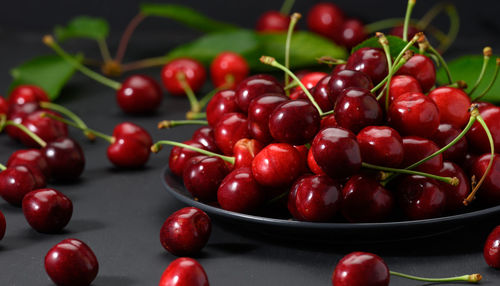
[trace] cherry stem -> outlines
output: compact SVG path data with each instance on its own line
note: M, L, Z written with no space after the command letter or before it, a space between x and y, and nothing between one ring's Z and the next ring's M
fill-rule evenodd
M124 72L140 69L158 66L163 66L168 60L165 56L161 56L159 57L149 58L136 61L121 65L121 70Z
M235 161L235 158L230 156L226 156L209 151L199 148L182 143L177 142L168 140L163 140L155 143L151 146L151 150L153 153L157 153L161 150L163 145L168 145L175 146L188 149L199 153L208 156L214 157L218 157L225 161L230 163L234 165Z
M13 121L8 120L4 122L5 126L13 126L19 129L24 133L27 135L43 148L46 147L47 143L41 138L26 127L24 125L17 123Z
M298 83L295 81L290 82L288 85L287 84L284 88L285 91L287 91L298 86Z
M199 102L190 86L187 81L184 72L177 72L176 77L184 91L190 103L191 107L191 111L195 112L199 112L201 109Z
M397 26L404 22L404 18L390 18L378 21L365 25L365 31L368 34L374 33L374 32ZM414 22L414 21L415 20L411 21Z
M348 62L346 61L341 59L337 59L329 56L323 56L321 57L316 59L319 64L326 64L330 66L331 67L334 65L346 64Z
M3 171L7 169L8 168L4 165L0 163L0 170Z
M391 76L391 77L408 61L406 60L408 59L404 58L400 60L392 70L390 74ZM373 88L372 88L370 92L373 93L374 93L380 88L385 86L389 77L389 73L378 85ZM377 97L377 100L379 100L383 95L383 89Z
M74 122L55 115L48 113L42 113L41 116L43 117L47 117L61 122L78 129L84 131L84 133L88 133L92 134L96 137L102 138L110 143L114 143L115 140L114 137L108 135L98 131L85 127L80 126Z
M268 65L275 67L284 71L289 74L291 78L295 80L304 92L313 105L318 111L320 115L320 116L324 116L325 114L315 100L309 91L304 85L297 77L296 75L284 66L277 62L275 58L268 56L262 56L260 59L261 62Z
M115 56L115 60L117 63L121 63L125 54L129 41L133 33L137 27L146 17L147 16L141 13L140 13L133 17L132 19L127 26L120 40L119 46Z
M294 4L295 0L285 0L282 5L280 9L280 13L284 15L289 15Z
M493 86L497 79L500 67L500 58L497 58L496 61L496 65L494 74L489 84L481 94L473 99L473 101L478 100L485 96L490 90Z
M386 56L387 66L388 64L387 86L389 86L391 81L392 75L392 71L393 65L391 56L390 51L389 43L387 39L383 33L378 32L377 31L376 36L378 38L378 42L380 43L383 48L384 52ZM386 87L385 110L387 111L389 108L389 94L390 88Z
M456 38L458 34L459 30L460 22L460 18L458 14L458 12L456 8L453 4L447 3L445 7L446 14L447 14L450 21L450 27L448 32L445 38L441 41L440 40L440 45L437 49L442 52L446 51Z
M481 70L479 75L474 85L469 92L469 96L471 96L475 91L478 87L482 80L484 76L487 66L492 55L492 51L491 47L488 46L483 49L483 62Z
M44 108L59 112L60 113L64 115L70 119L76 124L82 128L83 128L87 129L88 127L82 119L70 110L65 107L61 105L50 102L40 102L40 106ZM87 132L84 132L85 135L89 140L94 141L96 137L93 133L89 132L85 131Z
M108 62L112 60L110 54L108 46L105 39L98 39L97 41L102 58L104 62Z
M397 272L393 271L390 271L390 274L396 276L408 279L427 282L460 282L458 281L476 283L480 281L483 277L479 274L474 274L458 276L445 278L427 278L410 275Z
M208 125L208 122L205 120L166 120L159 122L157 125L158 129L163 129L170 128L178 126L191 125Z
M298 21L301 17L301 14L297 13L293 13L290 18L290 23L288 28L286 41L285 50L285 67L290 70L290 51L291 41L294 29ZM289 84L289 76L285 71L284 76L284 80L285 86ZM291 95L289 90L285 90L287 96ZM286 0L285 3L288 3L286 2L290 0Z
M51 35L47 35L43 37L43 43L51 48L60 56L65 60L72 65L81 72L87 76L101 83L102 84L114 89L117 90L121 87L121 83L115 81L103 76L100 74L84 66L73 57L63 50L57 43Z
M416 3L416 0L408 0L407 8L405 16L404 24L403 29L403 39L404 41L408 41L408 30L412 11Z
M202 119L206 119L206 112L196 112L188 111L186 114L186 119L189 120Z
M436 57L439 63L445 70L449 83L450 84L451 84L455 81L453 81L451 73L446 62L439 52L432 47L432 46L425 37L422 37L419 41L419 45L421 48L421 50L427 50Z

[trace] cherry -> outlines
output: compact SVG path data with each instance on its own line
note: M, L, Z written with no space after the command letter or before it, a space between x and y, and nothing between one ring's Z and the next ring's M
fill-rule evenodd
M73 210L73 206L70 199L59 191L52 189L39 189L30 192L23 197L22 204L23 213L26 219L33 229L39 232L46 233L55 233L60 231L67 225L71 218Z
M435 102L438 107L440 116L440 122L450 124L456 128L461 128L466 125L469 119L469 113L468 111L471 105L471 101L469 97L463 90L457 88L442 86L444 87L439 87L431 91L428 96Z
M387 76L388 72L388 67L386 58L385 54L383 50L379 48L374 48L366 47L358 50L351 54L346 64L346 69L359 71L364 73L368 75L372 80L373 84L377 84L383 80Z
M359 132L363 128L370 125L377 125L382 123L383 119L383 113L382 109L378 103L376 97L367 89L355 87L351 87L343 90L341 93L334 110L335 118L338 126L350 130L355 133Z
M30 102L22 105L10 105L8 114L7 119L17 124L22 124L23 118L32 113L40 109L39 103ZM6 125L5 130L10 137L15 140L19 140L21 135L23 132L17 126Z
M262 202L265 195L261 187L255 179L251 168L247 167L243 167L234 170L225 177L220 186L217 192L217 196L218 202L223 209L235 212L244 213L250 213L255 212Z
M302 169L300 173L302 174L307 173L309 173L308 162L307 163L309 150L308 147L305 145L294 145L293 147L299 152L301 159L301 163Z
M242 111L247 112L250 104L251 100L260 95L267 93L274 93L285 94L283 89L279 82L271 75L262 74L258 74L249 77L244 80L237 86L235 90L236 102Z
M329 82L330 100L334 106L339 99L343 90L350 87L356 87L371 90L373 87L371 80L365 73L357 71L351 70L344 70L336 72L334 71Z
M356 19L348 19L343 23L335 36L335 41L349 49L350 49L359 44L367 38L367 34L365 31L365 26L360 20Z
M1 211L0 212L0 240L2 240L5 234L6 228L6 222L5 217Z
M428 97L420 93L409 92L399 96L391 104L388 111L387 119L388 123L403 135L414 135L429 138L435 133L439 125L439 110L435 103Z
M436 70L434 64L430 58L420 54L416 54L408 60L397 72L396 74L404 75L408 75L412 76L419 81L421 86L424 93L430 90L434 86L436 79Z
M480 114L488 127L491 133L494 142L495 150L500 150L500 107L486 107L480 110ZM482 126L476 121L468 132L467 135L467 142L471 144L472 149L477 153L485 153L490 152L490 144L487 136Z
M30 102L37 103L44 101L49 102L50 100L47 94L44 90L37 86L33 85L19 85L11 91L8 100L9 105L23 105Z
M218 188L224 178L229 172L227 167L225 161L217 157L198 156L191 159L190 164L187 165L183 173L183 181L186 188L191 194L193 197L205 202L211 202L216 200Z
M446 193L438 182L433 179L415 175L411 175L405 177L398 182L397 189L397 193L400 206L408 218L413 220L417 220L433 218L441 216L445 210L447 201Z
M353 252L343 257L336 266L332 276L332 286L388 286L390 279L390 273L387 265L380 257L374 254L363 252Z
M169 157L169 168L171 172L180 177L182 176L185 168L186 168L187 164L192 157L200 155L195 151L185 148L174 146L171 150ZM199 148L204 149L204 146L197 142L190 140L182 143Z
M50 169L52 179L59 181L73 181L79 178L83 171L85 166L85 158L81 147L77 142L70 138L61 138L48 143L42 150Z
M496 226L488 236L484 246L483 256L487 264L491 267L496 268L500 268L500 226Z
M500 159L499 155L495 154L493 160L493 165L490 171L486 177L477 194L478 199L487 204L495 205L500 202ZM472 165L471 170L471 175L474 175L477 179L481 178L484 174L486 170L490 160L492 154L484 154L477 158Z
M445 146L455 139L461 132L461 131L449 124L440 124L437 130L431 138L433 142L435 142L438 147L441 148ZM443 159L459 163L461 163L465 158L466 152L467 154L468 144L466 138L462 137L459 141L442 153Z
M403 137L404 159L402 163L402 167L407 167L423 159L439 150L439 147L433 142L427 139L414 136ZM440 154L426 161L414 169L423 172L432 173L436 173L440 171L442 167L443 159L442 154Z
M320 107L322 111L329 111L333 109L334 105L331 100L331 93L329 88L329 84L331 77L330 75L326 75L312 88L311 93L316 102Z
M319 129L321 119L317 109L307 100L297 99L299 100L287 101L280 104L274 109L269 118L269 130L271 135L276 141L283 142L295 145L301 145L311 141Z
M8 108L8 104L6 100L1 96L0 97L0 116L3 115L7 115L9 107Z
M175 212L166 219L160 230L160 240L163 247L171 253L177 256L192 255L198 253L206 244L209 238L211 231L211 221L208 215L200 209L192 207L187 207Z
M392 29L391 30L389 34L395 36L400 37L398 38L403 38L404 28L404 26L402 25L398 25L400 26L397 26ZM416 27L409 25L408 27L407 36L408 34L408 39L411 39L419 32L421 31L416 28Z
M249 138L250 136L248 128L248 120L243 114L239 113L229 113L224 115L223 115L219 121L216 125L214 129L214 136L217 146L224 154L228 155L232 155L234 146L237 141L243 138Z
M233 152L235 160L234 167L235 169L243 167L251 167L253 160L258 153L264 148L264 144L254 139L243 138L237 141L233 148Z
M165 270L162 275L158 286L209 286L209 282L205 271L201 265L195 260L191 258L182 257L176 259L172 262L169 265Z
M455 186L446 183L440 182L442 190L444 190L446 194L446 207L448 211L456 211L464 207L463 203L469 194L471 189L470 183L465 173L457 164L450 162L443 162L443 167L437 174L441 176L450 177L456 177L459 181L459 185Z
M324 77L328 75L327 73L315 71L316 72L310 72L306 73L303 77L299 77L299 78L301 82L307 89L311 89L319 83ZM302 91L301 87L296 87L295 90L299 90Z
M256 28L257 31L260 32L270 33L287 31L289 26L290 20L290 16L282 14L278 11L267 11L260 16L257 21Z
M327 115L323 117L322 117L321 121L320 128L321 129L332 127L338 127L338 125L335 119L335 115L333 114L329 114L331 115Z
M99 267L97 259L95 255L89 246L80 240L71 238L61 241L50 249L45 257L45 268L47 273L54 283L59 286L89 286L97 275Z
M152 139L148 132L139 126L129 122L124 122L119 124L115 127L113 132L112 141L107 150L108 159L115 165L119 167L130 168L135 168L143 166L148 161L152 144Z
M249 67L247 61L240 55L236 53L232 52L222 52L215 57L210 66L210 73L213 84L217 87L223 87L231 89L235 88L235 86L247 77L249 73Z
M222 90L217 92L207 105L206 112L207 120L210 126L215 127L215 126L223 115L228 113L237 112L241 111L238 106L236 102L235 92L232 90Z
M395 75L391 80L389 88L389 103L391 103L397 98L401 95L408 92L417 93L422 93L422 89L419 82L413 77L408 75ZM380 99L385 102L385 96Z
M124 112L132 114L140 114L152 112L158 108L162 102L163 96L161 89L157 82L151 77L144 75L133 75L125 79L116 93L116 99L119 106Z
M336 65L334 69L332 71L331 75L333 76L337 74L339 72L343 70L346 70L346 64L339 64L337 65Z
M191 89L195 92L199 91L204 83L206 79L206 73L205 69L201 63L194 59L186 58L179 58L171 61L166 64L161 71L161 75L164 86L167 91L171 94L175 96L180 96L185 94L185 91L179 79L179 74L183 74L187 83Z
M308 150L307 159L307 164L310 170L315 174L322 175L326 173L319 167L319 166L316 162L311 148Z
M273 139L269 130L269 119L271 114L277 106L284 102L288 101L287 97L281 94L264 94L260 96L253 99L250 103L248 110L248 128L250 136L262 142L267 143L272 141Z
M68 136L68 130L66 124L59 122L48 117L42 116L42 114L48 113L56 116L60 116L56 113L51 111L42 110L38 110L28 115L22 119L22 124L28 129L37 135L46 142L52 142L57 140ZM30 136L23 132L19 132L18 135L21 142L25 145L31 147L39 147L39 143L33 140Z
M43 183L50 177L50 169L47 160L43 154L40 149L29 149L25 150L19 150L12 153L7 162L7 167L11 167L19 165L23 165L27 167L34 176L37 182L38 187L42 187L46 184ZM41 172L42 179L35 176Z
M16 206L20 206L22 202L23 197L28 193L37 187L38 187L34 177L27 166L19 165L18 166L10 167L0 172L0 196L6 201L11 204Z
M344 14L340 8L335 5L331 3L318 3L313 6L309 11L307 15L307 23L308 29L312 31L328 38L333 39L336 33L341 27L344 21Z
M274 143L266 146L256 155L252 163L252 172L255 179L258 183L264 186L277 188L281 187L285 187L289 185L300 175L300 171L303 170L303 162L300 153L291 145L284 143Z
M397 131L387 126L367 126L358 133L357 138L364 163L365 162L376 165L390 167L398 167L402 162L404 158L404 151L402 139Z
M218 148L215 142L214 133L213 128L212 128L208 126L204 126L199 128L193 133L191 140L192 140L199 143L204 146L205 149L209 151L215 152L219 152Z

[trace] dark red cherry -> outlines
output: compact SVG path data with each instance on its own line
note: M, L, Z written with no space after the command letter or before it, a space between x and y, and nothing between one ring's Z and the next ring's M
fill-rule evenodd
M440 116L440 122L450 124L455 127L460 129L465 126L468 121L470 116L468 111L471 105L471 101L469 97L463 90L457 88L442 86L444 87L439 87L431 91L428 96L435 102L438 107Z
M441 216L446 209L447 198L446 193L438 182L433 179L414 175L406 176L399 181L397 187L397 193L400 207L408 218L412 220L430 219Z
M278 11L267 11L260 16L257 21L256 28L258 32L272 33L277 32L283 32L287 31L290 22L290 18L288 15L282 14Z
M387 126L369 126L364 128L358 133L357 138L361 152L361 154L363 161L371 164L390 167L397 167L402 163L404 156L404 151L402 139L397 131Z
M403 137L404 158L401 167L407 167L423 159L439 150L439 147L433 142L427 139L415 136ZM426 161L414 169L422 172L426 172L435 174L441 170L443 161L442 153Z
M259 152L255 157L252 163L252 172L255 179L261 185L268 187L285 187L289 185L300 175L300 171L303 170L303 162L300 153L291 145L284 143L274 143L268 145Z
M5 217L1 211L0 212L0 240L2 240L5 234L6 228L6 222Z
M116 126L113 132L113 140L114 142L109 145L107 151L107 157L116 167L135 168L143 166L147 162L149 158L152 141L151 137L148 132L139 126L129 122L123 122Z
M329 84L331 77L330 75L326 75L315 85L311 91L311 93L316 102L320 107L323 112L332 110L334 106L334 103L332 103L331 98L331 93L329 88Z
M307 23L308 29L325 37L332 39L334 39L334 37L342 25L344 21L344 14L341 9L337 6L331 3L318 3L313 6L309 11L307 15Z
M37 187L37 184L34 177L30 171L28 167L22 165L18 165L13 167L8 168L0 172L0 196L6 201L11 204L16 206L20 206L22 202L23 197L28 193Z
M483 118L493 138L495 150L500 150L500 108L495 106L493 107L487 107L480 110L480 114ZM473 125L471 129L467 133L467 142L471 144L471 149L476 153L486 153L490 152L490 144L486 133L480 123L476 121Z
M22 124L24 118L40 109L39 103L29 102L22 105L10 105L8 114L7 119L16 123ZM5 129L6 133L14 140L19 140L23 133L18 127L12 126L6 126Z
M200 209L193 207L187 207L175 212L166 219L160 231L160 240L163 247L171 253L177 256L186 256L198 253L206 244L210 236L211 230L211 221L208 215Z
M51 111L39 110L27 115L27 116L22 119L22 124L28 129L37 135L46 142L52 142L58 139L68 137L68 130L67 125L63 123L48 117L42 117L42 113L50 113L54 115L59 116L57 113ZM20 141L26 146L33 147L39 147L40 145L24 132L20 132L19 137Z
M329 82L330 100L334 106L339 99L343 90L347 88L354 87L363 88L369 90L373 89L373 85L370 78L364 73L358 71L350 70L344 70L336 72L336 74L334 69L334 72L332 72L332 76Z
M60 242L51 248L45 256L45 269L48 275L57 286L89 286L96 277L99 269L99 265L96 257L91 248L83 242L77 239L70 238Z
M377 222L387 220L392 212L394 204L394 198L392 193L386 189L375 179L367 175L355 175L351 177L342 190L342 201L341 208L343 216L350 222L354 223L369 222Z
M488 236L484 246L483 255L484 258L487 264L491 267L496 268L500 268L500 226L496 226Z
M186 257L176 258L173 262L172 261L169 265L165 270L162 275L158 286L209 286L208 278L205 271L201 265L194 259Z
M269 119L271 114L278 105L286 101L288 101L287 97L281 94L265 94L260 96L253 99L250 103L248 110L248 127L250 136L262 142L267 143L271 142L273 139L270 133L269 128Z
M236 169L229 173L222 182L217 192L217 196L218 202L223 209L235 212L244 213L251 213L257 210L265 196L262 188L255 179L252 173L252 169L248 167L245 167Z
M12 167L18 165L23 165L29 168L33 175L38 172L42 172L43 178L43 182L50 177L50 171L49 166L47 160L40 149L27 149L25 150L19 150L12 153L7 162L7 167Z
M332 76L337 74L339 72L343 70L346 70L346 64L339 64L337 65L336 65L334 69L333 69L331 74Z
M8 113L9 108L8 105L7 100L5 100L1 95L0 98L0 115L7 115Z
M163 68L161 72L161 76L163 84L166 90L172 95L177 96L181 96L186 94L178 78L179 74L184 74L185 80L191 89L195 92L199 91L205 82L206 78L206 73L205 69L202 64L198 61L194 59L186 58L179 58L171 61L166 64Z
M353 252L343 257L336 266L332 276L332 286L389 286L390 276L389 270L385 262L378 256L372 253L360 252Z
M311 147L315 161L327 175L333 178L344 178L349 176L358 172L361 167L361 154L359 145L354 134L346 129L340 128L327 128L320 131L314 139Z
M324 77L328 75L327 73L315 71L316 72L309 72L305 74L302 78L300 78L301 83L308 89L311 89L319 83ZM296 86L295 90L302 90L300 86Z
M245 167L251 167L253 160L258 153L266 146L260 142L260 141L253 139L245 138L238 140L235 144L233 148L233 152L235 160L234 169Z
M41 150L47 160L51 174L51 178L58 181L72 181L78 179L84 170L85 164L85 159L83 151L79 144L71 138L61 138L49 143Z
M392 29L391 30L389 34L395 36L402 38L403 38L404 28L404 26L402 25L398 25L400 26L397 26ZM421 32L415 27L410 25L409 27L408 25L407 39L410 40L419 32Z
M288 101L281 103L274 109L269 118L269 130L272 137L279 142L283 142L295 145L301 145L311 141L319 129L321 118L318 111L309 101L298 99L299 100Z
M210 75L213 83L215 87L223 87L232 89L249 75L249 67L247 61L240 55L236 53L228 51L229 52L223 52L217 55L210 65Z
M301 159L301 163L302 169L300 173L304 174L305 173L309 173L309 171L307 159L309 150L307 146L305 145L294 145L293 147L299 152Z
M211 127L215 127L215 126L223 115L234 112L239 112L241 111L236 102L235 92L232 90L222 90L217 92L207 105L206 111L207 121Z
M163 99L163 95L159 84L151 77L144 75L133 75L125 79L125 80L117 91L116 96L117 102L120 108L126 113L135 114L148 113L158 109Z
M187 165L186 165L192 157L200 155L198 152L185 148L174 146L171 150L169 157L169 168L171 172L180 177L182 177L184 170ZM188 140L183 142L183 143L197 148L204 149L205 147L199 143L192 140Z
M365 26L360 20L356 19L347 19L341 26L339 30L335 36L335 41L348 49L350 49L359 44L366 39L368 35L365 31Z
M419 82L411 76L407 75L397 75L392 77L389 89L389 105L397 98L401 95L409 92L418 93L422 93L422 89ZM381 102L385 102L385 96L381 97Z
M228 168L226 165L225 161L217 157L210 157L202 156L202 158L198 160L192 161L194 158L191 159L191 164L187 165L183 173L183 181L186 188L191 194L193 197L205 202L211 202L216 201L218 188L225 177L229 172Z
M441 148L445 146L455 139L461 132L461 131L455 128L449 124L440 124L437 130L431 138L432 141L435 142L438 147ZM444 161L445 160L461 163L465 158L468 148L468 144L466 138L462 137L459 141L442 153Z
M341 93L334 110L335 118L338 126L350 130L355 133L359 132L363 128L367 126L381 124L383 120L383 111L376 99L376 98L369 90L356 87L351 87L343 90Z
M71 218L73 210L73 206L70 199L59 191L52 189L39 189L30 192L23 197L22 204L23 213L26 219L32 228L41 233L55 233L60 231L67 225Z
M428 92L434 85L436 80L436 72L434 64L430 58L420 54L416 54L408 60L397 72L397 74L406 75L412 76L419 81L421 86L424 93Z
M226 155L233 155L233 147L237 141L243 138L249 138L250 134L248 128L248 121L244 114L238 113L229 113L224 115L223 115L219 121L214 128L214 137L218 148Z
M353 53L349 58L346 64L346 69L359 71L364 73L368 75L372 80L373 84L377 84L383 80L387 76L388 72L388 67L386 58L385 54L383 50L379 48L374 48L366 47L358 50Z
M23 105L31 102L35 103L44 102L49 102L50 100L47 94L44 90L37 86L31 85L19 85L11 91L8 100L9 105Z
M218 153L219 151L217 146L215 142L214 133L212 128L208 126L204 126L199 128L192 134L191 140L192 140L201 144L205 147L205 149L209 151Z
M322 175L326 173L319 167L319 166L316 162L316 161L313 154L312 149L309 149L307 156L307 164L310 170L315 174Z
M500 158L498 154L495 154L494 156L492 168L491 169L477 193L477 197L483 202L490 205L497 205L500 201ZM490 160L492 154L484 154L477 158L474 162L471 168L471 175L475 176L476 180L479 180L484 174L486 170Z
M471 189L470 185L470 181L465 173L457 164L450 162L443 162L443 168L437 173L439 176L450 177L454 177L458 178L459 182L458 186L453 186L449 184L443 182L439 182L442 188L445 192L447 201L446 204L447 205L446 210L453 212L462 209L464 206L463 202L469 194Z
M389 125L393 127L403 135L412 135L430 138L436 131L439 125L439 110L435 103L428 97L421 93L415 93L412 92L401 95L393 101L389 108L387 116Z
M263 94L272 93L285 94L283 88L279 82L273 76L265 74L259 74L248 77L244 80L236 87L235 91L236 101L241 110L246 113L251 101L255 98Z

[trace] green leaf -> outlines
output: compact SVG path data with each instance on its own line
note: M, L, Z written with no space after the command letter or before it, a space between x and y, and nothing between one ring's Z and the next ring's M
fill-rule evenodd
M389 43L390 52L392 57L394 58L398 56L401 51L407 44L408 43L398 37L389 35L385 35ZM362 48L367 47L382 48L382 47L378 41L378 37L372 37L368 39L359 44L353 48L351 53L353 53L358 50ZM418 49L414 47L409 48L417 53Z
M51 100L56 99L59 95L62 88L75 72L75 68L60 57L56 55L46 55L37 57L11 70L11 73L13 80L9 89L11 90L18 85L27 84L37 85L47 92ZM83 61L83 56L78 54L75 58L79 61Z
M68 39L75 38L85 38L97 40L104 40L108 36L109 32L109 26L106 20L101 18L95 18L84 16L80 16L73 19L65 26L56 26L54 30L55 35L59 41L64 41Z
M468 88L464 91L468 93L472 87L474 85L481 70L483 62L483 55L466 55L448 62L448 66L454 80L463 80L468 84ZM495 61L496 56L492 56L488 64L483 80L473 95L473 97L482 93L484 89L488 86L494 74L496 64ZM494 103L500 103L500 80L497 80L491 89L481 100L482 100ZM440 68L437 72L437 82L441 84L448 84L448 80L445 72L443 68Z
M153 3L144 3L140 5L140 11L147 16L156 16L168 18L179 22L185 25L203 32L218 32L238 29L238 27L230 24L211 19L188 7L182 5Z

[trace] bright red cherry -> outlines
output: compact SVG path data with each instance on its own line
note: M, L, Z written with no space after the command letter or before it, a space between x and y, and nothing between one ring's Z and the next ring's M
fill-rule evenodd
M117 91L116 96L117 102L119 106L124 112L132 114L138 114L149 113L157 109L161 104L163 97L162 91L158 83L151 77L144 75L133 75L125 79L125 80Z
M465 126L469 119L469 113L468 111L471 105L471 101L468 95L462 90L457 88L443 86L445 87L439 87L431 91L428 96L435 102L438 107L440 116L440 122L450 124L455 127L460 129Z
M183 174L183 181L186 188L191 194L193 197L205 202L211 202L216 201L218 187L219 187L222 181L229 172L225 162L221 159L217 157L198 156L191 159L190 163L186 167ZM196 160L194 159L199 157L202 157Z
M160 231L160 240L163 247L171 253L177 256L193 255L199 252L206 244L210 236L211 230L211 221L208 215L200 209L192 207L187 207L175 212L166 219Z
M71 138L61 138L57 140L49 143L41 150L47 160L51 172L51 176L54 180L61 181L73 181L79 178L83 171L85 166L85 159L83 151L79 144Z
M237 112L241 111L236 102L235 92L232 90L222 90L217 92L207 105L206 112L207 120L210 126L215 127L215 126L223 115L228 113Z
M496 150L500 150L500 107L487 107L480 110L480 114L483 118L493 138L494 145ZM471 129L467 133L467 142L471 144L472 150L476 153L486 153L490 152L490 144L488 139L486 133L481 125L476 121L473 125Z
M254 139L253 139L244 138L237 141L233 148L233 152L235 160L234 169L245 167L251 167L253 160L258 153L266 146L259 141Z
M210 65L210 73L213 84L217 87L223 87L227 88L232 89L249 75L249 67L247 61L240 55L236 53L228 51L229 52L223 52L217 55Z
M345 70L339 71L334 74L335 70L334 71L329 82L330 100L334 106L338 100L339 100L344 89L352 87L365 88L363 89L372 90L373 86L371 79L364 73L358 71L350 70Z
M483 202L490 205L497 205L500 201L500 158L498 154L494 154L493 165L491 169L477 193L477 197ZM471 168L470 173L478 180L482 177L486 170L490 160L492 154L484 154L477 158L474 162Z
M407 217L412 220L430 219L441 216L446 209L447 198L446 197L446 193L438 182L433 179L414 175L406 176L400 180L397 186L397 193L400 206Z
M47 273L54 283L59 286L89 286L96 277L99 269L97 258L89 246L83 242L77 239L65 239L54 246L50 249L45 257L45 268Z
M404 156L404 151L402 139L397 131L387 126L367 126L358 133L357 138L360 148L363 161L371 164L392 167L397 167L402 163Z
M348 19L343 23L335 36L335 41L346 48L350 49L359 44L366 39L368 35L365 31L365 26L360 20L356 19Z
M500 226L496 226L488 236L484 246L483 255L484 258L487 264L491 267L496 268L500 268Z
M201 63L196 60L188 58L179 58L171 61L166 64L163 68L161 74L162 80L165 88L171 95L178 96L185 95L185 92L179 80L179 74L183 74L187 83L191 89L195 92L199 91L203 85L206 79L206 73L205 69Z
M316 72L310 72L306 74L301 78L300 79L301 83L308 89L312 89L313 87L317 85L317 83L321 81L324 77L328 75L327 73L315 71ZM301 90L301 87L296 87L295 90Z
M461 132L460 130L456 128L449 124L440 124L437 130L431 138L432 141L435 142L438 147L441 148L445 146L455 139ZM468 144L466 138L462 137L459 141L442 153L444 158L442 159L455 162L460 163L464 160L468 149Z
M284 187L289 185L300 175L300 171L303 170L303 164L301 155L294 146L284 143L274 143L268 145L259 152L255 157L252 163L252 172L255 179L261 185L268 187Z
M214 128L214 135L215 141L219 149L226 155L232 155L234 146L237 141L243 138L249 138L250 134L248 128L248 121L244 114L238 113L228 113L221 117L221 118Z
M403 167L407 167L423 159L439 150L439 147L433 142L427 139L415 136L403 137L404 160L401 165ZM414 169L422 172L426 172L435 174L441 170L442 166L443 159L442 154L440 154L426 161Z
M383 111L376 99L376 98L369 90L356 87L350 87L342 91L334 110L335 118L338 125L355 133L359 132L363 128L367 126L381 124L383 120Z
M374 254L363 252L353 252L343 257L336 266L332 276L332 286L389 286L390 276L389 270L383 259Z
M464 206L463 202L469 194L471 189L470 182L467 176L463 170L456 164L451 162L443 162L443 168L437 173L439 176L450 177L454 177L458 178L459 182L458 186L453 186L449 184L443 182L439 182L442 188L446 194L446 210L453 212L462 209Z
M406 75L412 76L419 81L421 86L424 93L429 91L434 85L436 80L436 70L434 64L430 58L420 54L416 54L408 60L397 72L397 74Z
M344 14L340 8L335 5L331 3L318 3L313 6L309 11L307 15L307 23L308 29L330 39L334 39L334 37L342 25L344 21Z
M271 142L273 139L269 130L269 119L272 113L277 106L284 102L288 101L287 96L280 94L264 94L260 96L253 99L250 103L248 110L248 129L251 137L265 143Z
M135 168L143 166L147 162L149 158L152 141L151 137L146 130L139 126L129 122L124 122L117 125L114 129L112 139L113 137L113 142L108 146L107 153L107 157L115 166L127 168Z
M236 101L241 110L246 113L248 110L251 100L261 95L268 93L272 93L285 94L283 88L276 78L270 75L264 74L259 74L248 77L244 80L236 87L235 91Z
M2 240L5 234L6 228L6 222L5 217L1 211L0 212L0 240Z
M12 167L18 165L23 165L29 168L33 175L38 171L41 172L44 177L44 181L50 177L50 169L47 160L40 149L27 149L25 150L19 150L12 153L7 162L6 167Z
M235 169L225 177L218 190L217 195L218 202L222 209L242 213L250 213L255 212L262 202L265 196L262 188L255 179L252 173L252 169L248 167L242 167L244 168Z
M385 54L383 50L379 48L374 48L366 47L358 50L353 53L349 58L346 64L346 69L360 71L368 75L372 79L373 84L377 84L383 80L387 76L388 72L388 67L386 58Z
M288 30L289 25L290 21L290 16L282 14L278 11L267 11L261 15L257 21L256 28L258 32L272 33L277 32L284 32Z
M47 94L44 90L37 86L31 85L19 85L11 91L8 100L9 105L23 105L30 102L38 103L41 102L49 102L50 100Z
M177 258L177 259L170 263L163 273L159 282L159 286L209 286L209 282L205 271L201 265L194 259L186 257Z
M7 100L5 100L1 95L0 97L0 115L7 115L8 111L8 105Z
M41 115L45 113L49 113L58 116L60 116L56 113L51 111L43 110L39 110L27 115L27 116L22 119L22 124L28 129L37 135L46 142L51 142L61 138L64 138L68 136L68 130L67 125L63 123L47 117ZM39 147L39 144L33 140L30 136L23 132L19 132L19 138L22 143L26 146L33 147Z
M16 206L20 206L22 202L23 197L28 193L37 187L37 185L34 177L28 168L22 165L12 167L8 168L0 172L0 196L6 201L11 204Z
M190 159L193 157L200 155L198 152L185 148L174 146L171 150L169 157L169 168L171 172L179 177L182 177L184 171ZM205 149L204 146L197 142L190 140L189 141L185 141L182 143L198 148Z
M217 146L215 142L214 133L212 128L208 126L204 126L199 128L192 134L191 140L192 140L201 144L202 145L209 151L218 153L219 151Z
M397 98L401 95L409 92L418 93L422 93L422 89L419 82L411 76L407 75L395 75L391 80L389 92L389 104L393 102ZM382 102L385 102L385 95L381 99Z
M59 191L52 189L39 189L30 192L24 196L22 203L23 212L26 219L32 228L41 233L53 233L61 231L68 223L71 218L73 210L73 206L70 199Z

